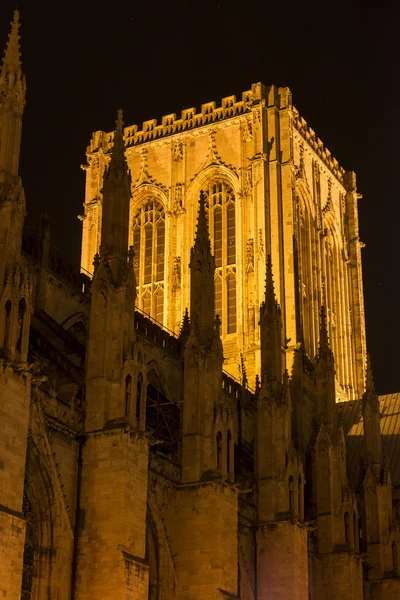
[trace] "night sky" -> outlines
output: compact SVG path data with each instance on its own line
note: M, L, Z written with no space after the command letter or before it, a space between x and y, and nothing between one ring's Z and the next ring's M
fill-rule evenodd
M14 8L21 10L22 59L27 81L27 104L25 112L20 170L26 191L29 226L36 222L41 205L46 204L51 218L52 242L78 263L80 255L81 223L76 217L83 211L85 173L78 167L85 162L85 149L94 130L113 130L117 108L123 108L127 126L174 112L210 101L247 90L254 81L291 87L294 105L344 168L356 171L358 180L361 240L365 242L363 265L368 344L379 394L400 391L400 364L399 359L400 321L398 312L400 200L397 181L400 131L397 106L400 92L399 59L400 4L393 2L317 2L222 2L136 1L63 3L1 0L0 9L0 47L3 52Z

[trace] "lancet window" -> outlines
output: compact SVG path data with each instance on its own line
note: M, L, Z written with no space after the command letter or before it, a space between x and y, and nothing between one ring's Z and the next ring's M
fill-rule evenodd
M236 275L236 215L235 196L231 187L223 181L212 181L206 190L208 197L209 226L212 249L215 259L215 314L219 314L222 324L222 335L236 333L237 324Z
M165 210L159 201L153 198L149 198L138 207L133 217L133 244L135 252L134 266L137 288L137 302L139 307L153 318L162 323L164 316L164 287L165 265Z
M294 483L294 479L291 475L289 478L289 486L288 484L289 490L289 510L294 512L295 508L295 496Z
M222 449L223 451L222 444L222 436L221 432L218 432L216 438L217 461L217 469L221 470L222 468Z
M8 348L10 340L10 336L11 318L12 305L11 300L8 300L5 305L4 310L4 323L3 346L6 350Z
M130 412L131 401L132 389L132 379L131 375L126 376L125 385L125 416L128 416Z
M348 543L350 542L350 519L349 514L347 511L344 516L345 537L345 542Z

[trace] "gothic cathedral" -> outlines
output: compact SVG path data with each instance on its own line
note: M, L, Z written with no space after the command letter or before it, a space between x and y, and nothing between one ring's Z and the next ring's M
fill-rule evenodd
M87 151L81 266L80 270L51 244L48 215L42 214L35 234L24 228L25 195L18 169L26 86L20 57L19 12L15 12L0 74L0 596L10 600L235 600L400 600L399 546L400 542L400 439L395 416L400 407L400 394L377 397L367 352L355 173L344 171L293 106L290 89L256 83L237 100L234 95L189 110L126 128L119 110L114 132L94 132Z

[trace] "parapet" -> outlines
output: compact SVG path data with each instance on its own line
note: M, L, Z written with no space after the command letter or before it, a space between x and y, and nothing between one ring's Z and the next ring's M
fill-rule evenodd
M313 149L328 168L343 185L345 170L341 167L336 159L331 155L330 151L326 148L321 140L313 130L299 114L296 108L293 106L293 124L296 129Z
M182 110L180 118L174 113L163 116L159 125L156 118L143 122L141 130L136 124L124 129L125 144L127 148L146 142L152 141L172 135L195 129L202 126L220 122L226 119L242 115L251 112L252 107L264 100L268 106L275 104L280 108L291 105L291 96L289 88L278 88L274 86L267 86L261 83L254 83L250 90L244 91L241 95L241 100L237 100L235 95L223 97L219 106L213 101L202 104L200 112L194 107ZM110 149L115 132L106 133L99 131L93 134L89 152L93 152L101 147L105 153Z

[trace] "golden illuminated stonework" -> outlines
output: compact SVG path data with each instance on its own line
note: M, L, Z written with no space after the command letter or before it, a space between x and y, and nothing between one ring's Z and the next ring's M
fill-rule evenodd
M399 394L378 398L366 349L355 173L344 172L293 107L289 89L255 83L237 102L234 96L203 105L199 114L193 109L138 126L124 127L122 111L118 111L114 133L94 132L87 155L81 268L73 264L51 244L48 215L41 213L36 233L24 231L25 199L18 166L25 92L19 49L19 15L16 11L0 74L0 425L0 598L30 600L387 600L400 599L398 545L400 541Z

